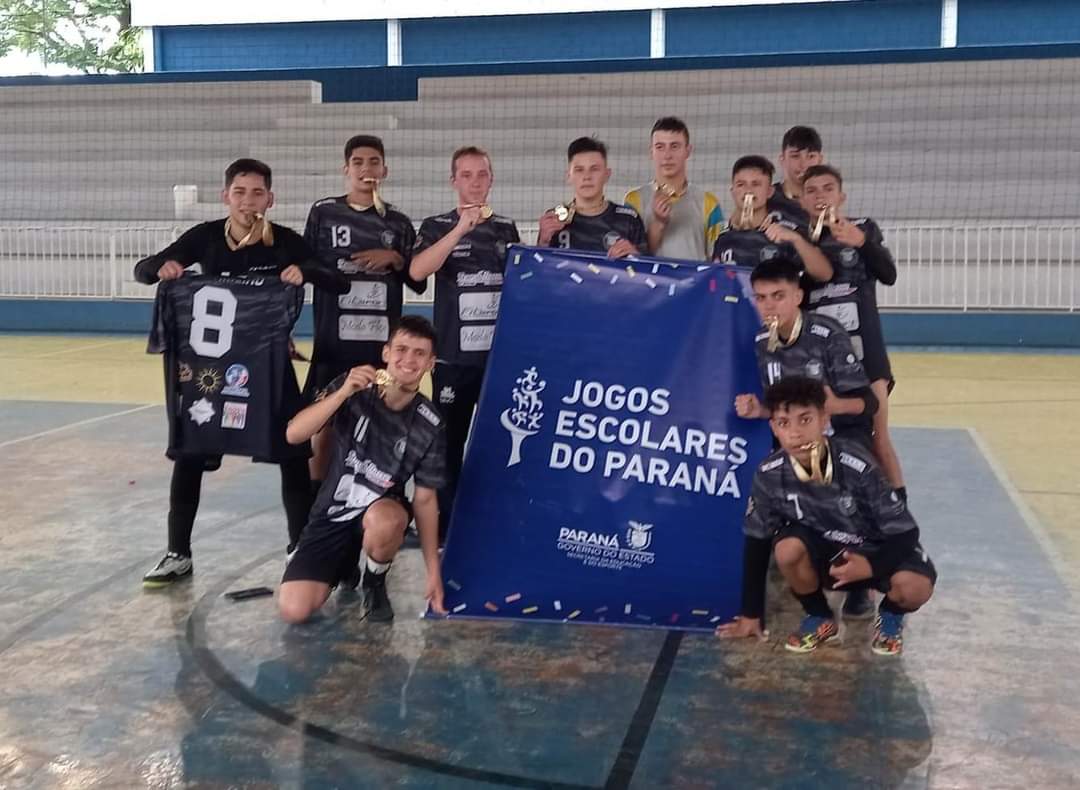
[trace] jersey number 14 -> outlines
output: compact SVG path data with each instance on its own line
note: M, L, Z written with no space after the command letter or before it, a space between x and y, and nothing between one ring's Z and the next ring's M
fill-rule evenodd
M199 356L218 359L230 350L233 337L233 324L236 317L237 300L234 294L225 288L207 285L194 293L189 338L189 345Z

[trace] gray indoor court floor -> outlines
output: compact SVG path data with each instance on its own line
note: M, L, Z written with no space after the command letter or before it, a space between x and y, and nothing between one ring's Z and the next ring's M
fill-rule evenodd
M579 626L420 620L422 576L418 552L404 552L390 580L398 617L392 626L363 622L356 597L339 593L318 621L292 628L276 620L273 598L233 603L221 597L225 590L278 583L286 540L275 469L233 458L207 478L194 540L195 578L165 591L143 592L139 578L164 549L169 463L163 458L164 428L160 405L7 401L0 410L0 788L324 788L639 787L1066 788L1080 786L1080 669L1075 569L1067 566L984 454L977 435L965 429L909 428L896 430L916 516L941 578L934 601L910 619L900 660L877 658L868 650L869 624L850 624L845 645L795 657L778 641L799 619L792 601L776 593L770 644L722 642L709 635Z

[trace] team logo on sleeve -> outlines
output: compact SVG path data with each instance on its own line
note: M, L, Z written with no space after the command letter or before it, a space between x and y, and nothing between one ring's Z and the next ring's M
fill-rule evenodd
M759 261L763 262L771 260L777 257L780 252L779 248L773 245L767 245L760 250L759 257Z
M244 430L246 423L246 416L248 404L244 403L228 402L224 402L221 423L222 429L229 429Z
M205 398L200 398L189 407L188 412L192 421L201 426L209 422L216 413L211 403Z
M842 249L839 255L840 262L845 267L849 268L853 266L857 263L857 254L854 248L847 247Z
M450 404L454 403L456 396L455 390L450 386L444 386L441 390L439 396L439 402L443 404Z
M187 383L192 381L194 375L191 366L184 362L179 362L177 368L178 381L181 383Z
M201 393L209 395L215 393L221 387L222 381L222 377L220 371L214 368L204 368L199 371L196 377L196 387Z
M233 364L226 369L225 376L225 386L222 390L222 394L227 396L242 397L249 397L249 391L246 387L249 381L249 371L244 365L238 364Z
M848 494L844 494L839 499L837 505L841 513L847 516L853 515L856 511L857 507L853 497Z
M501 425L511 434L511 445L507 468L521 462L521 446L525 439L539 432L541 421L543 417L543 402L539 396L546 386L546 381L541 380L535 367L529 367L516 381L517 386L513 388L511 393L514 403L513 407L504 410L501 416Z
M805 368L806 374L809 378L818 379L822 378L823 374L823 367L821 362L816 360L807 361Z

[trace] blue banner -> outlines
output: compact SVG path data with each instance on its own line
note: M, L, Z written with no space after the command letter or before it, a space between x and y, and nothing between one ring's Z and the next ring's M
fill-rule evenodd
M706 629L737 614L741 589L742 523L755 466L771 448L767 422L738 419L733 406L736 393L760 392L753 340L760 326L748 280L749 272L732 267L644 258L618 261L571 251L514 247L510 250L494 342L461 477L443 563L446 603L451 615Z

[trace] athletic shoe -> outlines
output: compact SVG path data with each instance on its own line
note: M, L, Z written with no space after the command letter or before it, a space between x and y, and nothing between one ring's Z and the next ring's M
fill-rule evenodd
M784 646L787 650L798 653L808 653L816 649L822 644L827 644L838 639L838 627L834 619L811 615L807 615L802 620L798 631L791 633Z
M387 573L376 574L369 571L363 575L363 602L369 619L376 622L390 622L394 617L394 612L386 588L386 579Z
M193 569L192 558L170 551L148 572L143 576L142 583L144 588L154 589L167 586L181 579L191 576Z
M892 612L879 610L875 624L875 630L871 646L872 652L878 655L887 656L897 656L902 652L903 644L903 615Z
M874 616L875 611L873 601L867 589L857 589L848 592L842 611L845 619L854 620L867 620Z

